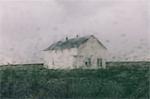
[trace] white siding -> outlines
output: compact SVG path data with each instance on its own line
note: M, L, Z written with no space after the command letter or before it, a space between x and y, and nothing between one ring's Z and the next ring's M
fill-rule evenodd
M77 62L78 66L78 67L82 67L87 68L85 67L90 68L98 68L97 64L97 60L98 58L102 58L103 62L102 63L103 68L105 68L106 52L106 49L98 43L98 42L95 38L91 37L87 42L80 46L79 50L78 51L78 55L81 56L83 56L79 58ZM85 62L87 58L90 58L91 60L91 67L87 67L85 64Z
M96 38L91 36L91 38L86 42L82 44L81 44L79 48L75 48L60 50L55 50L45 51L45 59L44 57L45 62L44 62L47 67L47 68L52 69L66 69L81 68L99 68L97 64L97 60L98 58L103 60L102 62L102 66L99 67L101 68L105 68L105 63L107 50L98 42ZM85 65L85 61L88 60L89 57L91 60L91 65L88 67Z
M74 60L74 56L77 55L77 49L75 48L71 48L73 49L58 50L50 51L46 51L45 54L45 66L47 66L47 68L52 69L65 69L65 68L69 69L73 68Z

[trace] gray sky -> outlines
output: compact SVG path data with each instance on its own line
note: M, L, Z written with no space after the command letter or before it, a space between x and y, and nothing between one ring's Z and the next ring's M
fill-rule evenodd
M149 44L148 38L150 37L149 26L149 5L149 0L0 0L0 63L9 62L37 62L41 60L41 56L40 52L47 47L52 43L61 39L67 36L71 38L78 34L79 36L94 34L108 49L112 57L115 56L114 60L124 60L128 59L130 60L134 59L136 60L140 60L147 56L150 49L148 48Z

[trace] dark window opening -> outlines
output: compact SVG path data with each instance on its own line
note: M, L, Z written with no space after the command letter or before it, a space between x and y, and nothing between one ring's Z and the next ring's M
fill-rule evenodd
M85 62L86 67L88 64L88 62Z
M88 60L89 65L91 65L91 59L89 57Z
M98 67L102 67L102 60L103 59L99 58L97 60L97 65Z
M85 60L85 66L89 66L87 67L91 66L91 58L88 58L86 62Z

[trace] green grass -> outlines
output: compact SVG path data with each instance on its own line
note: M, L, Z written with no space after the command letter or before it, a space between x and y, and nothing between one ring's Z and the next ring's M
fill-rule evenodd
M133 66L135 67L115 67L106 69L92 70L85 70L81 69L71 70L48 70L43 68L33 69L17 70L19 69L5 69L0 71L0 99L10 98L17 99L63 99L69 98L77 99L90 98L88 99L94 98L101 99L105 98L114 99L130 98L131 99L149 99L149 68L148 66L142 67L143 66L139 67Z

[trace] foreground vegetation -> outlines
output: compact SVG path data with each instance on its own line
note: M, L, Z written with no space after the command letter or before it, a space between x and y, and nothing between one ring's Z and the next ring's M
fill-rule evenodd
M139 67L133 66L135 67L115 67L106 69L92 70L84 70L80 69L67 71L68 70L48 70L43 68L31 69L22 70L14 69L9 69L1 70L0 73L0 98L3 99L7 98L20 99L64 99L68 98L79 99L87 98L92 99L96 98L101 99L105 98L116 99L128 98L133 99L149 99L149 70L148 66L144 67Z

